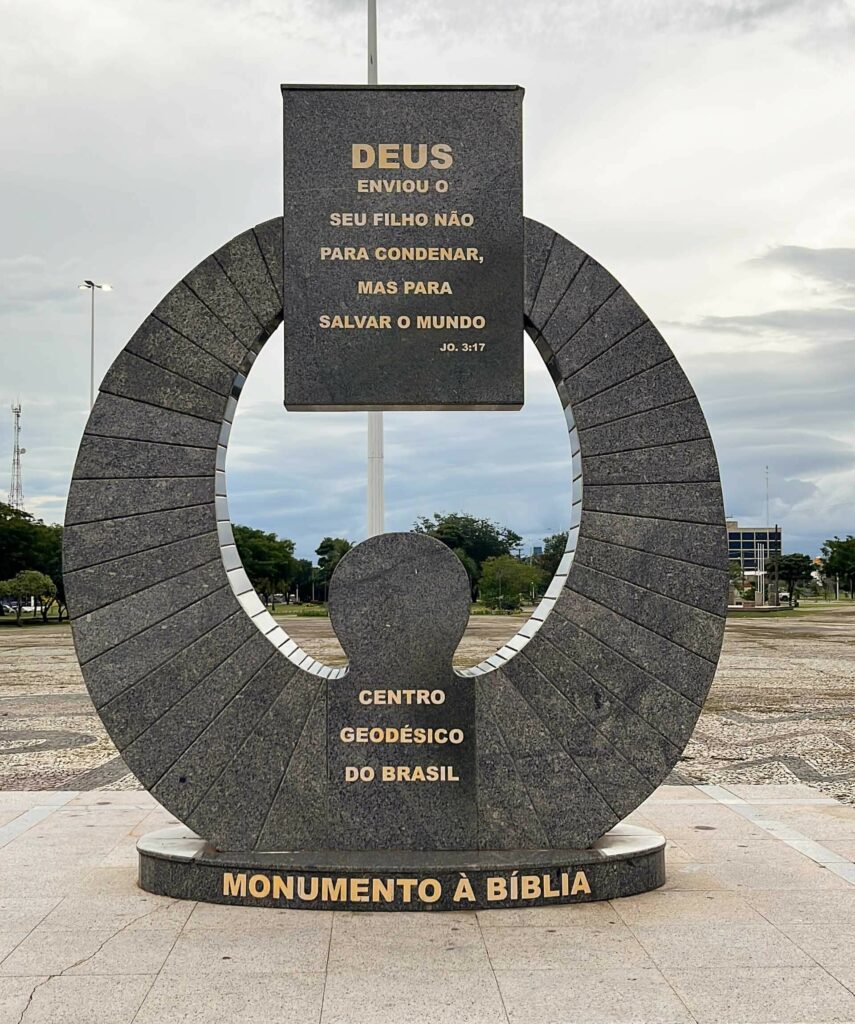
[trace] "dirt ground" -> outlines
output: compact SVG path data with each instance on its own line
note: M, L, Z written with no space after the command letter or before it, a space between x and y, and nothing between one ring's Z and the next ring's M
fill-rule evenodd
M677 779L723 783L806 783L855 804L855 608L840 607L787 617L729 619L722 657L705 710L677 771ZM0 626L0 789L70 789L133 788L138 784L128 772L97 719L82 682L67 626L28 626L21 628ZM457 653L456 665L474 664L500 647L522 625L524 617L474 616ZM282 625L310 653L326 663L341 664L345 660L327 619L286 617Z

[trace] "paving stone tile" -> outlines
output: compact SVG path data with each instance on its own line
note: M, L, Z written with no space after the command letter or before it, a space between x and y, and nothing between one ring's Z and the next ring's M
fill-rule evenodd
M0 978L0 1008L5 1008L4 991L14 992L14 1001L20 1005L22 991L30 990L24 1001L24 1024L131 1024L154 979L154 975L66 976L45 978ZM9 1022L17 1024L21 1017L8 1017ZM8 1018L0 1017L4 1024Z
M675 785L664 784L659 787L644 801L640 804L638 810L642 813L646 813L646 808L652 805L679 803L708 803L713 802L713 798L695 786Z
M254 975L264 976L290 972L325 972L329 943L329 934L327 928L319 928L308 921L305 927L278 931L268 930L264 932L262 948L255 934L244 932L233 933L199 929L182 932L163 966L163 973L172 975L221 974L230 973L239 977Z
M704 922L682 925L676 921L667 921L654 924L632 923L632 931L653 961L662 969L724 967L809 966L813 961L802 949L772 926L762 920L758 914L757 923L741 923L737 926L730 922L719 924ZM677 893L672 892L664 895L690 895L684 892Z
M750 892L745 894L745 899L753 908L821 965L832 971L838 966L851 966L855 944L855 887L850 887L850 892Z
M59 897L24 897L6 896L0 898L0 924L4 933L15 931L20 932L24 935L41 922L59 903Z
M768 833L726 806L714 803L676 803L671 805L657 804L645 805L643 813L657 829L666 833L669 837L683 846L682 839L712 839L765 840L769 838Z
M40 926L28 935L0 965L0 975L77 974L112 975L153 974L160 970L175 942L177 929L136 931L110 928L54 931Z
M390 971L379 974L369 971L335 971L328 975L320 1024L408 1024L501 1024L507 1022L494 975L489 970L444 972L443 971Z
M475 913L433 914L383 914L340 913L335 915L329 953L329 968L330 972L347 971L372 971L378 974L399 970L464 971L489 970L490 963Z
M802 833L804 837L824 844L828 840L848 840L855 843L855 808L841 803L822 805L787 803L764 808L764 817L781 823Z
M727 970L666 970L665 975L700 1024L780 1024L783 1020L807 1024L855 1020L855 996L818 966L807 967L732 968Z
M733 885L736 890L784 890L851 889L849 883L828 869L770 837L763 841L751 840L744 842L734 839L710 840L680 839L680 846L698 862L706 866L712 873Z
M47 977L0 977L0 1024L20 1024L32 993L37 984L45 981Z
M566 919L564 926L492 926L488 918L482 918L481 928L491 963L495 971L514 970L575 970L583 961L586 968L611 969L653 967L653 962L632 933L622 922L606 920L595 923Z
M318 1021L323 1000L324 978L322 974L298 974L279 971L262 976L254 976L254 983L248 984L246 978L234 972L215 972L206 974L170 975L161 974L146 997L134 1024L211 1024L212 1020L228 1024L304 1024Z
M619 926L624 923L609 902L593 902L559 906L553 906L506 908L479 910L476 914L483 927L526 927L545 928L589 927L595 930L604 928L609 925Z
M190 916L194 905L191 901L175 900L132 889L120 896L82 897L71 894L46 915L40 926L42 931L63 931L123 929L127 931L173 931L176 936Z
M848 840L826 839L823 843L827 848L844 857L851 862L855 862L855 839Z
M26 938L29 930L11 927L4 922L0 935L0 963Z
M668 841L666 848L666 882L660 891L724 891L731 890L735 887L725 879L711 871L708 865L699 864L695 861L675 843Z
M607 970L590 969L581 964L575 970L527 971L497 971L497 979L510 1024L649 1024L691 1024L692 1018L684 1005L657 969L636 967Z
M307 912L296 910L216 905L217 904L196 903L184 927L184 932L208 931L237 933L298 932L313 928L329 936L334 916L334 911Z
M814 803L820 801L828 804L837 803L832 798L823 796L821 792L814 787L800 783L784 784L745 784L733 783L722 787L726 792L732 794L737 798L749 801L754 805L771 801L778 802Z

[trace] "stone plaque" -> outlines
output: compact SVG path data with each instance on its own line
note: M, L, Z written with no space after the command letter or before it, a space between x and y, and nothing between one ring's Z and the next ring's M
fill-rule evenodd
M284 86L284 248L285 406L290 410L451 409L516 410L523 404L523 253L521 111L523 90L518 87L394 87Z
M470 849L477 841L474 681L455 674L451 660L467 626L470 600L469 580L459 558L440 541L414 533L390 533L370 538L347 553L337 567L330 586L329 605L331 623L349 658L349 671L327 695L328 810L348 850L385 847L392 849Z

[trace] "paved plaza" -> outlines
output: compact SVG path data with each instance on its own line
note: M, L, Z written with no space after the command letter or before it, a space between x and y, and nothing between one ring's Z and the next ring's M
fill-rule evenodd
M560 1024L643 1022L647 1024L702 1024L855 1022L855 810L803 786L662 786L629 820L659 829L668 837L668 883L660 890L610 903L474 912L405 914L288 911L212 906L144 894L135 884L135 842L140 835L173 821L145 791L5 791L0 798L0 1024L163 1024L219 1021L237 1024Z
M136 839L174 821L130 776L98 721L82 683L67 628L0 629L0 1024L135 1024L210 1021L213 1004L219 1021L365 1024L570 1024L574 1022L855 1024L855 771L855 610L837 609L799 617L729 620L721 663L704 712L676 773L628 820L661 831L667 838L668 882L658 891L609 903L459 913L361 914L209 906L149 895L136 887ZM522 620L481 615L472 619L456 663L473 664L500 645ZM286 627L313 655L339 665L344 658L326 619L287 619Z
M785 617L728 619L722 656L706 706L673 781L731 784L807 783L826 795L855 805L855 608L841 607ZM139 784L130 776L94 711L75 659L69 627L4 627L0 629L0 789L57 788L61 789L136 788ZM473 616L454 662L460 666L474 664L494 652L523 624L523 617ZM282 618L284 626L310 654L329 664L344 664L344 656L327 618Z

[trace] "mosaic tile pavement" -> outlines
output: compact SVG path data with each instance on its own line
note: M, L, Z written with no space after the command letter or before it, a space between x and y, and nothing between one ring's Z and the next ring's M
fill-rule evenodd
M787 618L741 618L728 621L723 654L707 705L681 762L669 781L673 783L766 784L807 784L830 796L855 805L855 608L845 606ZM67 627L26 627L20 630L4 625L0 630L0 789L136 789L137 785L106 736L83 687ZM473 664L492 652L521 626L521 617L476 616L472 620L457 655L457 664ZM289 618L287 627L307 651L327 663L342 664L343 655L327 619Z

